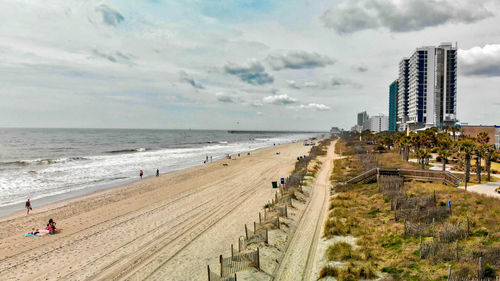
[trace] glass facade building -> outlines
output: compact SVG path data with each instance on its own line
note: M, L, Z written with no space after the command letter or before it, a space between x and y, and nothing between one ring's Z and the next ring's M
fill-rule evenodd
M396 124L397 120L398 102L398 80L397 80L390 84L389 89L389 111L388 130L391 131L396 131L397 129Z

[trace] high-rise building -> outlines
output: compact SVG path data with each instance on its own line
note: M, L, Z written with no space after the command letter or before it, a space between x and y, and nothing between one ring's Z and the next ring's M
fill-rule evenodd
M408 106L406 122L402 120L398 129L403 131L408 125L412 130L422 128L455 125L457 120L456 115L457 75L457 49L450 43L443 43L437 47L434 46L417 48L409 60L408 71L408 93L407 100ZM400 64L400 77L405 76L406 68L401 66L404 60ZM404 83L400 82L400 89ZM404 93L404 90L399 90L400 93ZM404 95L399 95L399 98L404 97Z
M372 132L381 132L386 131L388 130L388 126L389 120L388 116L385 116L382 114L374 116L373 116L367 119L364 123L363 127L363 131L365 130L369 130Z
M396 118L397 128L398 131L405 131L407 126L408 116L408 99L409 77L409 58L403 58L399 65L398 91L397 106L397 114Z
M364 123L369 117L366 111L364 111L357 114L357 125L362 127L364 124Z
M393 132L396 131L397 116L398 108L398 80L395 80L394 82L390 84L389 89L389 125L388 130Z

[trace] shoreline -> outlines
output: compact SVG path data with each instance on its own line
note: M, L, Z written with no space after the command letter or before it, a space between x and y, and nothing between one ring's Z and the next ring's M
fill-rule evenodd
M87 197L98 196L103 193L112 191L135 184L141 181L146 181L157 177L154 175L144 177L143 179L124 179L117 182L102 184L97 184L84 188L59 194L53 195L31 200L33 208L40 212L44 212L76 201L83 200ZM10 220L20 216L26 216L25 202L17 203L0 207L0 222ZM161 173L158 178L195 168L209 166L229 159L221 158L223 159L214 159L214 161L207 164L203 163L197 165L180 168ZM295 142L290 142L273 146L269 146L246 151L241 153L246 155L249 152L256 152L291 144ZM29 212L32 214L33 210Z
M224 159L207 164L147 178L124 185L61 201L37 208L29 216L21 211L4 218L0 230L0 275L7 280L142 280L146 279L167 280L203 280L206 276L206 265L218 263L218 254L227 254L235 239L244 233L245 225L252 225L261 209L276 193L270 183L288 175L295 165L296 157L307 154L310 148L299 142L269 147L228 160ZM56 235L49 235L40 238L23 236L33 227L43 227L51 217L64 230Z

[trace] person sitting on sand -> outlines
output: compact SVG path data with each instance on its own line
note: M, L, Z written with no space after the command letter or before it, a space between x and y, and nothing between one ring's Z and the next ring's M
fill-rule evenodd
M47 224L47 228L45 229L49 230L50 235L51 234L55 234L56 230L56 222L52 220L54 219L49 219L49 223Z

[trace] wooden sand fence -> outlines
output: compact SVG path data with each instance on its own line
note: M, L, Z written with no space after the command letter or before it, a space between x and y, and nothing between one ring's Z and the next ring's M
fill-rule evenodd
M259 212L259 222L254 222L253 231L250 230L245 223L245 236L238 238L238 252L235 253L233 245L231 245L231 256L224 258L221 254L219 258L220 268L220 273L213 272L208 264L207 266L208 281L236 281L237 277L236 272L253 267L260 270L260 256L258 246L255 251L245 252L250 244L263 242L269 245L269 229L274 228L281 229L281 224L280 217L288 218L289 214L289 207L293 207L293 199L301 200L305 200L305 196L302 187L302 182L307 171L307 167L309 163L316 155L317 147L313 147L310 152L309 156L301 156L295 164L295 168L291 175L285 179L284 185L280 183L273 199L267 204L263 212ZM297 195L300 194L302 198Z

